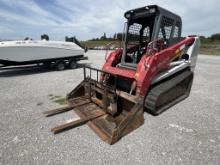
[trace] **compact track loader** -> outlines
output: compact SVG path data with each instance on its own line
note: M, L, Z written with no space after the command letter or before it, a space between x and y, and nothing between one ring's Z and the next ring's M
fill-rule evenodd
M89 67L84 67L84 80L74 89L67 95L68 106L44 112L46 116L50 116L71 110L73 110L79 115L80 119L75 121L65 123L51 129L55 133L87 123L90 128L103 140L110 144L117 142L122 137L140 126L144 123L144 111L148 112L154 115L158 115L170 107L189 96L193 79L193 74L196 63L199 46L199 38L195 36L190 36L185 38L181 38L182 23L181 18L177 15L156 5L152 5L127 11L124 15L127 20L124 33L123 42L123 49L118 49L110 53L105 62L101 70Z

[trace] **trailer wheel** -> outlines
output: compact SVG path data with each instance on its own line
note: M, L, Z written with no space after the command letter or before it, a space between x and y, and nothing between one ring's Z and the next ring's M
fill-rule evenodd
M76 61L72 60L69 62L69 68L74 69L76 69L78 65L77 65Z
M59 72L60 71L64 70L66 66L65 67L65 62L63 61L58 61L56 64L56 68Z

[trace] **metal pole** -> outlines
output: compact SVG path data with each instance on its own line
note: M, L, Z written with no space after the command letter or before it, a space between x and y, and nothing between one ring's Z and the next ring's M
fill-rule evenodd
M99 73L97 69L97 71L97 83L98 81L98 75Z
M84 76L84 81L86 78L86 71L85 64L83 68Z

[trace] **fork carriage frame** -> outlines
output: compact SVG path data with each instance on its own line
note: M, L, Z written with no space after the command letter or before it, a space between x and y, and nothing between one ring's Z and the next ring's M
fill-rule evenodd
M67 95L68 106L48 111L45 112L46 116L50 116L65 112L70 110L74 110L76 114L81 118L75 121L66 122L51 129L52 132L56 134L65 130L82 125L87 123L90 128L104 141L110 144L112 144L119 140L121 137L127 134L133 130L137 128L144 123L143 110L143 99L139 97L131 95L125 92L116 89L116 84L111 86L99 81L99 75L104 74L110 74L110 73L97 69L85 66L83 70L84 76L84 80L72 91ZM117 106L116 112L111 112L109 109L111 102L110 101L117 98L116 102ZM96 79L92 79L92 72L96 73ZM116 81L118 76L113 75ZM87 74L89 71L89 75Z

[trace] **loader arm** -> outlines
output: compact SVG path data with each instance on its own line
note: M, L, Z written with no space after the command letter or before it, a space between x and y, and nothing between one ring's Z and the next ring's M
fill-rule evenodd
M134 77L136 81L137 86L136 91L136 95L145 96L146 96L149 86L150 86L153 79L158 73L169 68L172 61L174 59L179 57L185 53L185 48L193 44L193 43L195 39L194 37L188 37L182 41L181 42L174 45L169 48L163 50L154 54L155 55L144 55L139 63Z

